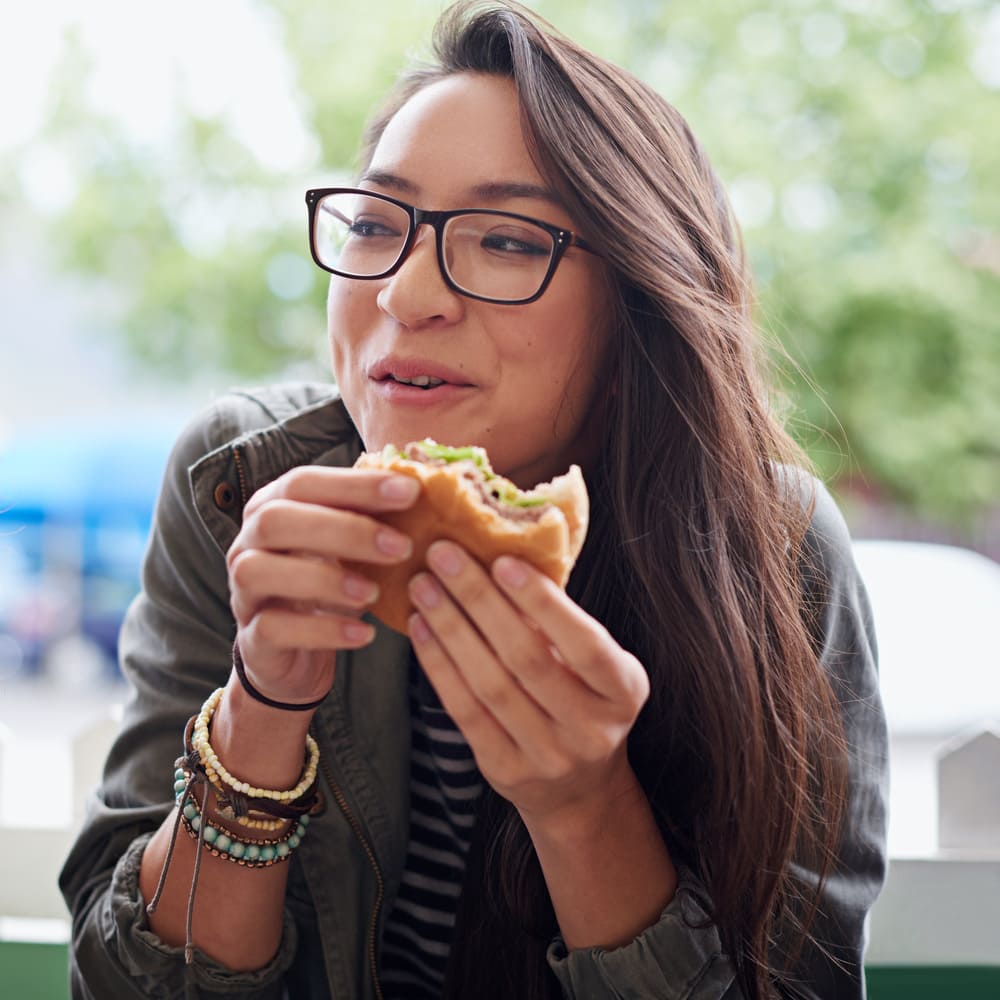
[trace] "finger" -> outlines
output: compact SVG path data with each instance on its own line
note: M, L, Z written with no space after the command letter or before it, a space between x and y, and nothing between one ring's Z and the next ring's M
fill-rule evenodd
M481 770L485 761L508 761L518 752L518 748L506 730L476 695L432 632L427 622L418 612L409 617L409 635L420 664L447 713L465 737L473 751Z
M361 609L371 604L379 594L377 584L358 573L349 571L334 563L314 559L252 549L235 555L230 567L231 606L238 622L244 625L267 602L275 600L307 602L335 609L340 607Z
M341 649L359 648L371 642L376 634L372 625L345 614L318 609L303 611L277 605L264 608L241 629L251 644L259 644L273 651L320 650L335 651Z
M569 669L594 691L615 702L625 699L632 705L644 703L649 693L648 676L639 661L619 645L603 626L576 604L549 578L521 560L508 556L496 559L491 568L492 577L511 602L536 622L555 647Z
M375 513L404 509L412 505L420 491L420 483L415 479L386 471L301 465L256 491L244 507L244 519L271 500L283 499L350 510Z
M246 520L226 556L229 567L241 552L253 549L308 552L329 558L386 564L397 562L409 556L412 550L412 542L407 536L365 514L329 508L287 499L274 499Z
M534 705L508 674L504 683L514 695L510 702L494 693L481 694L476 681L483 677L484 661L478 661L468 669L452 657L422 614L414 614L409 621L410 635L419 660L442 702L472 747L482 774L496 787L515 784L529 777L561 779L574 765L574 743L585 743L586 756L595 757L593 739L587 739L591 726L581 726L576 739L567 739L558 724L536 709L523 714L516 711L517 705L530 707Z
M482 636L434 578L429 573L420 573L410 581L410 594L422 617L432 631L435 641L449 658L477 699L501 725L515 742L526 749L539 746L552 725L552 720L524 689L513 675L497 658Z
M480 564L454 543L441 540L428 548L428 564L461 609L471 620L504 667L549 717L564 723L570 723L594 715L594 696L604 701L557 657L551 644L540 628L523 614L500 590Z

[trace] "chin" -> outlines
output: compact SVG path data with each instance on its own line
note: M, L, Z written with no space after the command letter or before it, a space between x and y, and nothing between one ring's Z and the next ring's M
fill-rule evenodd
M408 443L426 438L431 438L439 443L454 446L461 446L480 443L471 439L477 435L467 429L463 430L460 424L456 432L451 423L429 420L424 421L409 418L400 420L371 422L361 434L367 450L371 452L380 450L387 445L402 446Z

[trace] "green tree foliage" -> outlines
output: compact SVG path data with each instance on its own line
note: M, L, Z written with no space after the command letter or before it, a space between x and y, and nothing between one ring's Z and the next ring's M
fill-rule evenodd
M701 138L733 196L757 279L759 324L774 345L780 380L794 407L793 427L827 479L863 486L922 512L959 519L996 505L1000 489L1000 145L996 139L1000 108L1000 5L982 0L672 0L548 0L533 5L570 36L634 70L680 108ZM122 328L137 356L179 373L217 364L258 378L297 366L324 372L323 280L308 258L302 189L350 176L362 124L403 63L422 52L441 3L424 0L386 0L381 5L318 4L310 0L278 0L261 6L294 67L299 104L316 146L315 163L300 177L266 167L234 134L224 116L183 115L169 155L153 154L88 105L83 84L92 69L81 43L68 38L41 141L70 149L79 168L77 195L52 220L53 240L68 267L111 283L123 298Z

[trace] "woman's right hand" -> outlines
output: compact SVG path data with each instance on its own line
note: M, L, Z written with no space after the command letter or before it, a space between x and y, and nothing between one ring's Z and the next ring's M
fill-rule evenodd
M364 575L344 568L342 560L386 564L401 561L410 554L410 539L378 521L378 513L409 508L420 491L416 480L381 471L305 466L294 469L257 491L245 506L242 527L227 554L231 606L237 622L240 651L251 684L269 698L292 703L321 699L333 685L335 651L365 646L375 636L372 626L359 620L378 592L375 584Z

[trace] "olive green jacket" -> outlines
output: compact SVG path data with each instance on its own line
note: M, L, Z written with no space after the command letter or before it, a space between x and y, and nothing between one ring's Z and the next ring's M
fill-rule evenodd
M255 972L233 973L199 952L193 966L184 967L182 950L165 946L149 929L137 883L143 848L173 807L173 762L180 752L184 723L229 675L235 626L229 606L224 555L239 529L242 507L255 490L299 464L350 466L360 451L360 440L336 392L326 385L291 385L226 397L186 430L175 448L164 478L142 575L142 590L128 612L119 643L123 670L134 691L82 829L59 879L72 915L71 983L74 997L113 1000L129 998L219 997L368 1000L381 996L377 975L381 927L397 893L408 844L409 731L406 639L382 627L368 648L339 655L334 689L317 712L311 728L320 745L323 809L290 862L284 933L277 955ZM827 886L819 932L844 964L844 971L814 956L801 971L804 996L858 998L865 995L861 970L867 912L881 888L885 870L886 732L877 686L872 628L864 591L856 575L844 523L825 491L820 490L811 534L813 598L825 601L824 660L834 679L852 748L850 805L842 871ZM683 872L690 893L678 893L657 923L624 948L566 950L557 938L548 951L549 962L567 998L690 998L694 1000L735 1000L741 996L729 961L698 902L700 887ZM226 920L225 901L219 900L218 919Z

